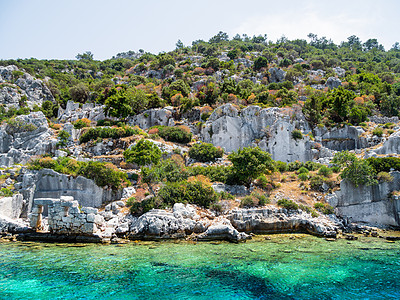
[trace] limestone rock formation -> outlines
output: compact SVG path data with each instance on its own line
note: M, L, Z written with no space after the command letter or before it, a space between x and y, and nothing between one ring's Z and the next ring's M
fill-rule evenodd
M313 218L310 214L300 211L289 211L284 209L273 208L234 209L226 217L237 230L244 232L250 232L262 234L269 233L296 232L303 232L313 234L318 236L335 237L337 229L342 225L337 223L328 218L324 217Z
M382 146L376 149L372 150L373 151L377 154L400 154L400 131L398 131L390 136L383 144Z
M27 73L22 71L24 74L15 80L13 72L20 71L16 66L13 65L4 67L0 66L0 83L8 83L11 85L0 90L0 103L5 104L6 107L10 107L12 106L17 108L21 107L19 101L21 100L22 96L26 96L27 98L26 104L31 108L35 105L41 106L43 102L47 100L55 103L55 100L49 89L47 87L42 80L34 78L34 77Z
M128 119L129 124L138 126L142 129L147 129L153 126L159 125L168 126L174 126L173 113L173 109L168 107L164 108L151 109L147 110L142 113L132 117Z
M253 145L256 140L259 140L258 145L261 149L271 153L273 159L288 162L297 160L304 161L312 160L312 143L309 136L305 135L300 139L297 140L292 137L292 131L299 127L305 133L311 132L309 126L301 112L297 113L295 117L291 118L288 114L284 114L283 110L278 108L270 108L262 109L258 106L249 106L240 111L236 107L231 104L225 104L214 110L201 131L201 136L204 142L211 143L222 148L228 152L235 151L240 148Z
M346 126L341 128L337 127L328 129L326 127L318 128L318 127L314 129L315 137L316 141L321 142L323 146L331 150L339 151L361 149L373 146L379 143L382 140L379 138L375 139L373 138L369 138L363 134L365 132L361 127L351 126Z
M364 222L372 224L399 226L400 224L399 218L400 214L400 199L390 198L391 191L392 192L400 189L400 172L390 172L394 179L392 182L382 182L377 185L366 186L362 185L357 187L348 180L343 180L340 184L340 190L333 195L332 195L326 199L332 206L336 207L336 211L339 216L349 219L350 222Z
M339 78L333 77L329 77L326 82L326 86L330 89L334 89L339 87L340 85L341 87L341 80Z
M271 68L269 70L270 77L269 75L269 82L273 83L277 83L282 82L285 80L286 72L279 68L275 67Z
M72 122L84 118L94 121L105 119L104 110L104 105L95 105L92 103L84 103L81 108L80 106L81 105L70 100L67 103L65 110L60 107L58 113L58 120L62 122Z
M7 166L19 163L25 164L32 155L38 155L46 153L54 153L57 141L48 125L47 121L42 112L34 112L28 115L21 115L16 117L14 123L10 122L1 125L0 130L0 165Z

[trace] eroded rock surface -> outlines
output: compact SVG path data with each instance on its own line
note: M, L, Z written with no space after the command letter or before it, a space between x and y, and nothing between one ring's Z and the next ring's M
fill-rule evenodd
M256 141L261 149L271 153L273 159L287 162L291 162L296 160L303 161L313 160L313 155L311 151L313 144L308 135L303 135L302 139L294 139L292 135L293 131L298 128L305 133L311 132L309 126L301 112L297 113L295 118L291 118L289 114L285 114L283 110L278 108L270 108L262 109L258 106L249 106L240 111L236 107L231 104L226 104L215 109L202 129L201 134L203 141L222 147L226 152L236 151L237 149L254 145Z
M42 112L33 112L28 115L22 115L15 117L14 123L7 122L0 126L0 165L6 166L10 166L17 163L26 164L29 159L32 155L39 155L47 153L54 153L56 146L57 140L50 128L48 126L47 120Z
M296 211L289 211L285 209L280 209L274 207L270 208L266 208L240 209L232 210L226 217L237 230L248 233L250 232L262 234L269 233L302 232L313 234L318 236L335 237L337 230L341 225L326 217L321 216L317 218L313 218L311 215L300 210Z
M366 186L364 185L356 186L348 180L343 180L340 184L340 190L326 199L331 205L335 207L338 215L347 219L351 222L361 222L379 225L385 225L400 226L399 216L400 212L400 199L396 198L391 198L390 194L395 191L400 189L400 172L393 172L389 173L393 176L393 181L389 182L382 182L377 185Z

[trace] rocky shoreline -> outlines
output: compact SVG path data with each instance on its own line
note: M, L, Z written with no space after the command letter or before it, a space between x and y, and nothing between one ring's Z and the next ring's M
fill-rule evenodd
M214 212L188 204L176 203L172 209L168 210L154 209L138 217L119 214L118 222L111 230L104 218L92 224L100 230L90 232L82 232L70 230L57 231L51 228L48 232L36 230L26 224L16 222L10 219L0 219L0 229L4 236L15 236L15 239L24 240L29 240L63 242L114 242L120 239L141 240L149 240L184 239L196 241L209 241L224 240L232 242L241 242L252 238L253 234L294 233L306 233L322 237L335 238L344 228L343 223L333 215L314 218L309 214L299 210L290 210L269 206L264 208L240 209L236 208L218 216ZM102 226L109 229L101 231ZM94 218L98 219L96 214ZM82 211L86 211L83 207Z

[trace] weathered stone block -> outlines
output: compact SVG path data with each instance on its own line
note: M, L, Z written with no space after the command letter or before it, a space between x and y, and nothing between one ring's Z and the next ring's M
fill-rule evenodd
M91 213L89 215L88 213L86 220L87 218L87 222L89 222L93 223L95 220L95 214Z
M96 214L98 213L98 209L91 207L84 207L80 210L83 212L89 214Z

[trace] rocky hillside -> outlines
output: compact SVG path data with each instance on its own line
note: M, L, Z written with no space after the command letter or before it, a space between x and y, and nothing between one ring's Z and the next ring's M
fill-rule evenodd
M370 43L354 45L354 39L339 45L322 43L317 37L309 43L298 40L273 43L257 37L229 39L220 33L207 42L197 41L190 47L180 47L169 53L154 54L142 52L126 55L120 54L107 61L94 61L90 55L80 55L77 61L35 60L0 61L0 163L1 169L0 230L14 232L36 230L58 235L67 233L109 239L117 236L150 239L181 237L203 240L211 239L246 240L250 233L298 231L333 237L352 222L363 222L383 226L399 226L400 203L398 199L400 162L399 154L400 52L397 48L385 51L380 46L369 48Z

